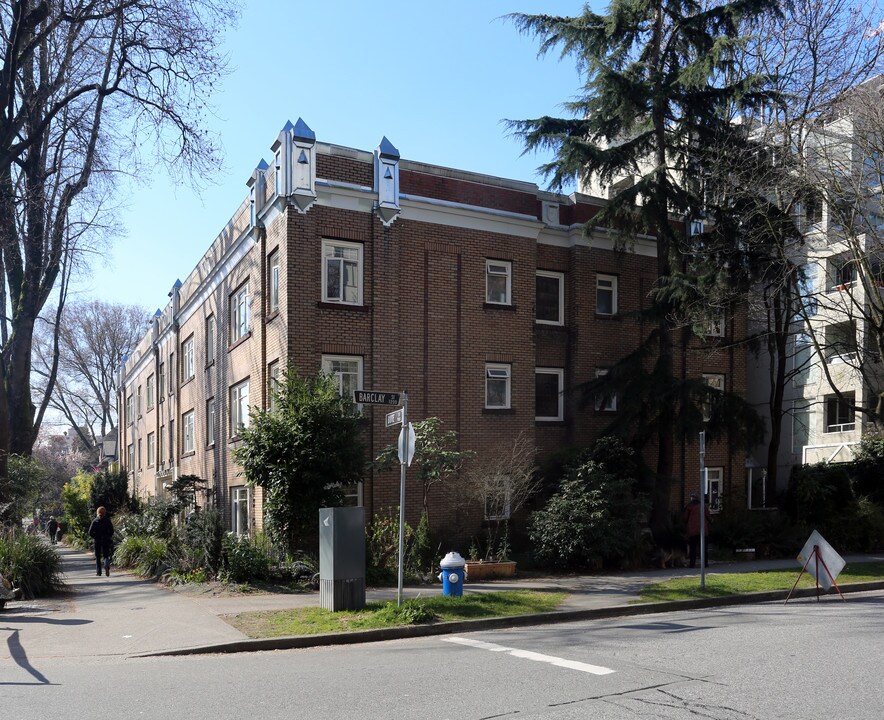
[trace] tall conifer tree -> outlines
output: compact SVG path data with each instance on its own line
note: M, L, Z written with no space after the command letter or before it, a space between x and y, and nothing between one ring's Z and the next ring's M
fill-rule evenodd
M673 338L685 299L681 271L690 251L685 226L673 221L697 218L704 208L702 169L704 148L719 145L731 132L734 114L765 99L765 79L759 76L738 76L736 61L743 44L738 28L743 20L775 9L776 0L697 1L691 0L612 0L605 14L596 14L587 5L578 17L516 14L509 16L520 32L538 37L541 55L553 50L575 58L586 79L581 98L565 104L571 118L543 117L509 124L523 139L526 150L553 149L555 159L540 168L554 189L560 189L578 177L608 184L630 175L635 182L619 191L586 227L587 234L597 227L610 228L624 247L640 233L657 237L657 285L651 299L655 330L648 343L633 358L630 372L609 372L611 382L628 381L631 388L620 395L637 406L633 414L657 445L658 457L651 523L660 530L668 520L675 436L703 415L687 399L703 391L675 377Z

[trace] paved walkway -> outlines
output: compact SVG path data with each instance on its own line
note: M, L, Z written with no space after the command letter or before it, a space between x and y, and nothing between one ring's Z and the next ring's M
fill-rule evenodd
M319 605L319 593L271 594L250 593L214 595L192 591L178 591L112 568L111 577L96 577L92 554L59 545L68 592L55 598L10 602L0 614L0 643L5 641L6 651L0 649L0 667L11 660L17 662L51 658L114 658L243 642L246 637L222 620L221 615L257 610L281 609ZM627 605L644 585L677 576L698 575L698 570L669 569L617 574L520 579L468 584L465 592L482 592L513 589L556 589L571 593L560 611L593 610ZM713 565L708 573L784 568L800 569L795 561L779 560ZM396 600L396 588L368 589L367 600ZM441 585L405 588L405 597L441 594ZM884 561L884 556L847 556L847 560Z

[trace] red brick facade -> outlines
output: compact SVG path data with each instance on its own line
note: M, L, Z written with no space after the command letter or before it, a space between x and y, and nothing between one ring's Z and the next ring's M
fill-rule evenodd
M377 154L306 142L315 175L304 191L306 212L276 192L277 169L256 172L253 218L247 201L219 236L124 367L120 395L120 457L129 466L127 447L168 430L174 420L173 448L165 439L162 458L137 457L129 469L137 492L149 495L162 492L162 483L180 474L196 474L214 484L217 502L232 523L232 491L244 483L230 452L236 441L230 418L231 388L247 380L249 406L268 407L268 366L292 362L303 373L317 373L325 356L356 358L361 365L362 388L408 391L410 420L436 416L459 435L461 447L481 454L525 432L542 452L589 444L607 426L612 413L581 405L570 389L593 378L638 345L649 329L627 315L644 306L655 279L654 242L646 239L628 251L616 251L603 233L585 239L581 225L605 201L581 196L552 196L532 184L397 160L394 218L385 225L375 208L384 201L378 187ZM709 344L695 340L676 357L676 373L725 375L726 388L743 394L746 380L744 354L729 349L711 353ZM361 252L360 301L352 304L323 299L323 241ZM430 498L433 526L470 533L482 519L482 508L464 508L444 486L436 486ZM563 371L565 395L563 419L535 421L535 367ZM728 501L743 502L743 455L733 447L709 446L706 465L722 468L723 492ZM369 517L399 504L399 471L366 476L359 495ZM159 362L177 365L177 380L160 402L153 402L134 417L126 417L126 398L159 372ZM564 318L561 324L536 323L537 271L564 279ZM675 457L672 507L679 507L697 482L697 445L677 443ZM503 409L486 409L486 364L510 368L510 403ZM367 410L366 439L372 455L395 440L397 428L385 428L383 406ZM249 333L231 342L231 295L247 285L251 302ZM509 269L507 303L488 303L486 286L488 260ZM616 313L598 313L596 283L599 276L616 286ZM271 311L268 260L279 253L279 308ZM193 338L195 376L181 377L182 350L189 338ZM262 527L261 492L248 491L252 530ZM407 493L406 516L416 523L422 498L415 482ZM214 360L206 350L207 318L214 318ZM745 318L730 318L727 335L742 334ZM211 438L208 407L215 398L214 434ZM192 410L194 439L184 437ZM647 448L647 459L654 464L654 449Z

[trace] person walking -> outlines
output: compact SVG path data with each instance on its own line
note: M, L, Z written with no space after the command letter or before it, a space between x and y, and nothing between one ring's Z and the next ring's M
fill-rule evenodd
M685 507L683 511L683 518L686 528L686 533L689 551L689 567L694 569L700 545L700 525L701 513L699 497L697 493L691 493L689 502ZM705 516L704 536L708 537L711 520L710 512L707 505L703 504L703 509ZM708 558L706 558L706 564L708 567Z
M47 525L47 530L51 544L56 544L57 539L58 523L54 516L50 516L49 521Z
M112 540L114 529L105 507L97 507L96 516L92 521L88 533L90 537L94 539L94 548L96 560L97 576L101 576L102 572L102 559L103 561L105 575L109 577L110 562L111 560Z

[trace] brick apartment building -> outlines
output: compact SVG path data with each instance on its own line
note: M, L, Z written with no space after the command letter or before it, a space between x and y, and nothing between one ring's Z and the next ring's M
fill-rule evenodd
M545 452L589 443L602 432L618 409L616 396L584 405L571 389L597 376L638 344L648 329L626 315L642 306L656 280L654 238L637 238L630 251L616 251L604 231L585 237L582 226L606 200L579 194L564 196L542 191L534 184L404 160L385 137L373 153L319 142L302 120L286 124L273 145L273 166L262 161L248 181L249 194L184 282L175 282L168 302L120 373L119 457L130 473L132 491L144 496L157 495L177 476L193 473L209 481L231 530L245 532L262 528L262 491L248 487L230 453L251 407L269 407L269 386L290 361L306 375L322 370L336 374L344 393L357 389L408 390L410 420L436 416L459 434L460 448L486 454L523 431ZM724 349L723 340L743 331L744 320L729 318L711 336L680 351L675 369L740 394L745 390L745 353ZM714 501L744 502L744 455L724 443L706 448ZM351 495L371 516L399 504L399 470L367 475ZM443 485L431 494L432 525L456 532L475 532L484 509L464 509ZM698 481L697 446L676 445L672 505L679 508ZM366 443L372 456L395 440L397 428L385 428L383 408L366 409ZM410 483L405 506L408 522L417 522L421 493Z

